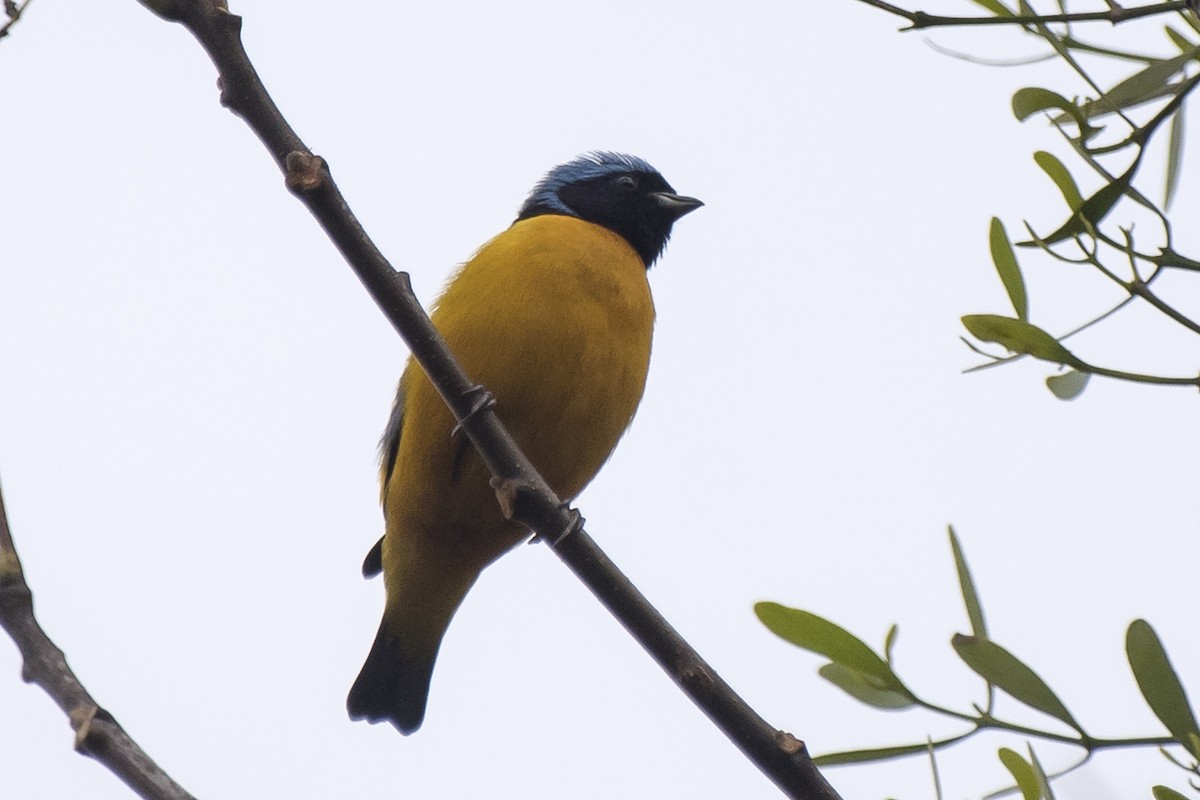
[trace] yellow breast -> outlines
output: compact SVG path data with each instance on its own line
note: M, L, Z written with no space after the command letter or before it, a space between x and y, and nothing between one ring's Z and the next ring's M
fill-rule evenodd
M605 228L571 217L547 215L520 221L485 245L452 279L431 317L472 380L488 387L497 398L496 412L537 469L561 498L573 499L596 474L629 424L643 393L650 355L654 311L644 264L623 238ZM384 493L390 533L394 526L408 529L407 535L437 538L459 550L474 550L485 564L521 538L524 532L502 522L485 468L461 434L452 439L453 418L418 367L411 363L406 371L405 419L395 466Z

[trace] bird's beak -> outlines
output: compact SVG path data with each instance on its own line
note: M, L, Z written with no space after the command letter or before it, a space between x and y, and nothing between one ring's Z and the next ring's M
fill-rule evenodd
M684 196L668 192L654 192L649 195L655 200L659 207L670 216L673 221L704 205L702 201L692 197Z

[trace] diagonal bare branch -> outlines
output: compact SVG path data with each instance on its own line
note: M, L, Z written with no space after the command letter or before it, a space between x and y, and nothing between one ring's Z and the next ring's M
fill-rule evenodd
M82 754L92 757L104 765L145 800L195 800L190 794L172 780L128 734L115 719L94 700L68 665L63 652L46 634L34 616L32 593L26 581L10 530L2 492L0 492L0 625L16 643L23 659L23 677L25 681L40 686L66 714L75 733L75 749Z

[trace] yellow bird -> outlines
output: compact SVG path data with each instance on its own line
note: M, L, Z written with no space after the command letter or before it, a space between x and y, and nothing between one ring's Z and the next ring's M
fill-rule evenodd
M654 310L646 272L666 247L674 221L703 203L677 194L658 172L639 157L596 151L553 169L535 186L511 227L485 244L449 283L430 316L472 380L489 388L497 400L495 412L558 496L570 501L592 480L629 425L642 396L650 357ZM529 536L525 528L502 517L486 468L464 435L455 433L455 420L419 366L410 360L403 374L381 446L381 493L387 532L363 562L365 577L383 572L387 598L380 629L346 703L351 718L390 722L405 735L415 731L423 721L433 666L448 623L484 567Z

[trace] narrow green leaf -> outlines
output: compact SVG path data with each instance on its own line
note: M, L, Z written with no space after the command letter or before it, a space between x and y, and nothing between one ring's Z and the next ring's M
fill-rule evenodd
M924 743L918 744L840 752L822 755L813 758L814 764L819 767L887 760L906 756L927 751L928 745Z
M763 624L771 631L792 644L828 657L832 661L870 677L875 681L875 689L907 692L902 683L883 659L861 640L836 624L807 611L789 608L774 602L760 602L755 605L755 613Z
M1115 85L1106 92L1103 99L1094 103L1098 108L1107 105L1110 109L1115 106L1123 109L1160 97L1170 78L1180 71L1195 58L1200 50L1194 47L1189 51L1185 52L1171 58L1153 61L1145 68Z
M961 591L973 634L977 637L986 639L988 634L980 600L956 532L951 524L948 528L949 538Z
M1025 284L1009 238L1000 219L994 216L990 222L989 239L990 252L996 269L1019 319L1028 321L1028 304Z
M1200 730L1185 691L1154 629L1145 620L1139 619L1131 623L1127 631L1126 646L1128 659L1138 685L1149 707L1172 735L1193 757L1200 758Z
M973 0L973 2L987 10L996 16L1013 16L1014 13L997 0Z
M1060 400L1073 400L1083 392L1087 385L1091 374L1072 369L1059 374L1051 375L1046 378L1046 383L1051 392Z
M1187 796L1171 788L1161 785L1155 785L1152 789L1152 794L1155 800L1190 800Z
M1064 164L1054 155L1045 151L1036 151L1033 156L1035 161L1052 180L1059 189L1071 211L1077 211L1084 202L1076 183Z
M944 800L941 780L936 758L936 748L931 737L927 737L926 745L930 763L935 792L935 800Z
M972 335L981 340L999 343L1012 352L1027 354L1039 359L1070 366L1078 366L1082 364L1072 354L1047 332L1027 322L1017 319L984 314L986 315L968 315L961 318L962 323Z
M1187 52L1195 50L1199 45L1189 39L1183 34L1168 25L1164 29L1165 32L1175 46L1182 52Z
M1169 141L1164 198L1164 208L1169 208L1177 189L1180 170L1183 155L1184 133L1184 104L1181 103L1174 113L1172 119L1169 132Z
M1024 800L1040 800L1041 795L1036 774L1031 764L1016 752L1008 748L1000 748L998 754L1001 761L1013 777L1017 787L1020 791Z
M819 669L818 674L864 704L884 710L899 710L911 707L916 703L908 692L877 688L878 679L874 676L858 671L839 663L829 663Z
M894 646L898 636L898 625L894 624L889 629L885 638L884 657L890 667L893 660L892 654Z
M1119 109L1102 97L1101 99L1088 101L1080 105L1081 112L1091 121L1097 122L1107 115L1116 113ZM1183 85L1183 80L1172 83L1168 83L1157 88L1137 100L1137 102L1128 104L1127 107L1143 104L1165 97L1174 97L1180 90ZM1068 118L1064 115L1060 114L1051 120L1060 124L1065 123ZM1128 146L1132 143L1126 143L1123 147ZM1096 131L1103 130L1097 127Z
M1063 703L1044 681L1029 667L1005 649L991 640L958 634L952 638L952 646L966 664L989 683L996 686L1024 704L1060 720L1077 730L1082 730Z
M1019 242L1015 245L1018 247L1028 248L1037 247L1050 253L1051 249L1046 241L1038 236L1030 224L1026 220L1025 225L1027 233L1030 235L1031 239L1026 241Z
M1044 800L1056 800L1051 786L1050 781L1034 751L1031 744L1028 747L1030 762L1038 782L1038 788Z
M1087 232L1088 227L1095 228L1119 201L1128 188L1133 175L1129 173L1106 185L1086 200L1082 204L1069 219L1054 232L1042 239L1045 244L1054 244L1072 237Z

